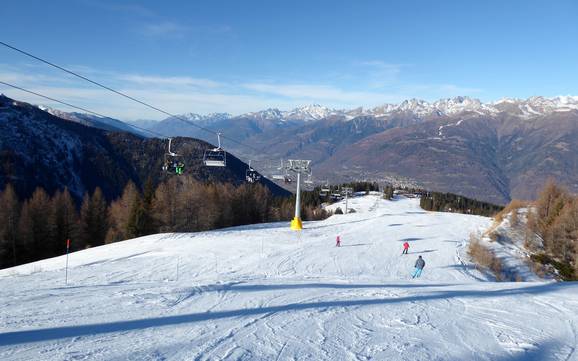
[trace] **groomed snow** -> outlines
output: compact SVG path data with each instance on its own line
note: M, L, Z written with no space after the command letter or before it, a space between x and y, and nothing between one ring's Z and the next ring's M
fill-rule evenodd
M492 223L488 218L455 214L426 212L420 209L417 199L382 200L375 195L349 199L356 213L334 216L324 221L307 223L300 236L283 223L240 227L203 233L154 235L75 253L70 258L69 286L64 286L64 256L0 271L0 360L409 360L576 360L576 324L578 320L578 284L572 283L531 282L492 283L465 261L464 248L471 232L481 232ZM424 256L427 264L422 278L413 280L409 276L418 253ZM411 242L410 255L400 256L403 239ZM334 247L336 234L341 236L343 248Z

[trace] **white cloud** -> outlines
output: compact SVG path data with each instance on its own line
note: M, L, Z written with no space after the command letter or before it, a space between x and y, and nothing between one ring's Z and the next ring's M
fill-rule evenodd
M160 22L152 23L144 25L141 30L143 34L150 36L157 37L175 37L180 38L185 36L191 29L189 26L178 23L174 21L162 21Z
M149 76L134 74L128 75L121 75L120 79L136 84L147 85L155 84L157 85L182 86L186 86L208 88L214 88L223 87L225 84L208 79L196 78L177 76L170 76L166 77L158 76Z
M253 91L285 97L308 102L323 103L327 105L340 107L365 105L374 104L379 104L390 101L396 101L400 99L396 96L375 92L351 91L345 90L334 86L326 85L302 84L281 84L259 83L244 83L243 87Z
M482 89L463 87L451 84L406 84L378 88L356 84L361 90L321 83L314 84L303 82L292 83L268 81L238 83L186 76L163 76L156 74L127 74L81 66L70 67L100 82L122 91L129 95L175 114L190 112L200 113L223 112L238 114L269 108L289 109L306 104L316 103L335 108L373 107L386 103L398 103L406 99L415 97L430 100L459 95L474 95L480 93ZM107 91L96 87L70 76L39 67L22 66L18 67L0 64L0 80L79 106L122 120L137 119L163 119L165 115ZM51 106L65 110L63 106L5 87L0 87L0 91L19 100ZM368 67L389 68L388 64L377 62L367 62Z

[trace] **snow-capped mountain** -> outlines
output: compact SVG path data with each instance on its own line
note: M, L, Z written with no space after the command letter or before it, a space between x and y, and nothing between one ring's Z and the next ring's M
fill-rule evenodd
M281 121L313 121L322 119L328 117L330 114L339 113L335 110L316 104L299 107L288 111L282 111L276 108L271 108L264 110L255 112L251 112L240 115L238 118L252 118L258 120Z
M298 120L309 121L322 119L327 117L332 114L341 113L323 106L316 104L301 107L299 107L287 112L283 112L283 118L289 120Z
M484 103L477 99L464 96L442 99L432 102L414 98L406 100L398 104L391 104L387 103L373 108L333 109L317 104L308 105L285 111L277 108L269 108L264 110L246 113L236 116L226 113L213 113L205 115L194 113L188 113L178 116L199 124L208 125L218 123L220 124L227 120L252 119L259 122L271 122L279 124L285 122L313 122L328 118L337 119L348 121L361 116L370 116L378 118L385 118L396 114L401 115L409 115L419 119L431 117L451 116L463 113L473 113L490 115L505 112L511 112L526 118L565 111L578 110L578 96L561 96L553 98L537 97L532 97L525 100L507 98L491 103ZM171 117L164 120L178 120Z
M270 108L265 110L254 112L247 113L237 117L238 118L252 118L257 120L274 121L285 120L284 117L283 112L276 108Z
M496 102L484 103L477 99L464 96L442 99L432 102L414 98L406 100L398 104L384 104L370 109L361 107L350 109L333 109L316 104L300 107L287 111L282 111L277 108L247 113L237 117L245 117L263 120L270 120L283 121L287 120L308 122L315 121L329 117L340 118L348 120L361 116L387 117L393 114L409 114L421 118L436 116L449 116L469 112L488 115L504 112L512 112L527 118L550 114L556 112L564 112L578 109L578 96L560 96L552 98L537 96L526 99L517 99L505 98Z
M491 104L493 108L499 111L509 112L528 118L550 114L557 112L566 112L576 110L578 110L578 96L560 96L552 98L548 98L540 96L536 96L526 99L520 99L504 98Z
M210 113L206 115L202 115L194 113L186 113L178 116L179 118L183 118L189 121L196 122L207 122L223 120L227 119L232 118L232 115L228 113Z
M490 103L483 103L478 99L461 96L458 97L441 99L432 103L422 100L416 99L412 99L404 101L398 105L387 104L374 108L365 114L383 117L395 113L404 112L412 114L420 117L450 115L454 115L467 112L472 112L480 114L496 114L502 112L512 112L528 118L545 115L557 112L565 112L574 110L578 110L578 96L560 96L552 98L537 96L526 99L517 99L505 98L496 102Z

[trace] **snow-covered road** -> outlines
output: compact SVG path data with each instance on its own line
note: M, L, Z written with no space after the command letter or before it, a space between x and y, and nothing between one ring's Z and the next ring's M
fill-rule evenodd
M0 360L9 360L452 360L577 360L578 284L538 282L492 283L465 261L465 245L470 233L484 229L491 223L487 218L454 214L425 212L419 208L418 200L404 199L385 201L376 196L366 196L349 200L356 213L334 216L324 221L307 223L301 234L290 230L286 223L256 225L195 234L166 234L145 237L72 254L69 286L64 285L64 256L0 271ZM424 257L427 264L422 278L413 280L409 276L418 253ZM410 255L401 256L403 240L410 240ZM343 247L334 247L336 235L341 235Z

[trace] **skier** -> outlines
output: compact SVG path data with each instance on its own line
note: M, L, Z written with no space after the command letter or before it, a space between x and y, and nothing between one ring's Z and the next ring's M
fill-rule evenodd
M341 247L341 242L339 234L336 239L336 247Z
M184 164L181 162L180 162L176 164L175 171L177 175L182 175L183 173Z
M421 254L416 261L415 264L415 269L412 275L412 278L420 277L423 269L425 266L425 262L422 257Z
M409 246L409 244L406 240L403 245L403 248L402 255L404 254L408 254Z

